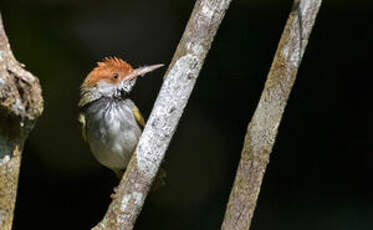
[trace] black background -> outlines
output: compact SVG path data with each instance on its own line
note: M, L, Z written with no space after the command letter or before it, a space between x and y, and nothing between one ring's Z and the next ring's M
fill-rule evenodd
M169 63L189 17L195 1L179 0L78 1L68 0L2 0L0 8L12 48L18 60L26 64L26 68L41 79L45 101L45 110L26 144L22 164L15 216L14 229L88 229L96 224L105 213L116 178L110 171L97 163L82 140L77 120L78 110L79 87L85 76L99 60L106 56L122 57L135 67L148 64ZM372 75L372 4L367 1L347 1L327 0L322 5L285 112L264 180L252 226L255 230L276 229L372 229L373 202L371 180L373 158L371 96L372 86L369 80ZM206 60L193 93L167 153L166 166L168 173L167 186L149 196L136 225L136 229L219 229L238 162L246 127L255 109L291 6L292 1L265 1L233 0ZM132 97L146 118L149 114L162 82L164 68L138 81Z

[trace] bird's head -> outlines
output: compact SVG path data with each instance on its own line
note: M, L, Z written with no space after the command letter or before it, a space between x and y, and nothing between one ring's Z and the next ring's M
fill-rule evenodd
M113 57L108 57L110 58L105 58L102 62L98 62L96 67L88 74L81 87L81 99L78 105L81 107L102 97L120 97L124 95L128 95L131 91L135 83L138 76L142 76L164 65L162 64L141 67L134 70L131 65L119 58Z

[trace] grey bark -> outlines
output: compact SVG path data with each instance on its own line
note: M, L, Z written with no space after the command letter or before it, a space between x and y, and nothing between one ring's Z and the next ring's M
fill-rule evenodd
M18 178L22 152L24 143L36 120L41 115L43 108L43 99L41 95L41 89L38 79L30 73L23 69L23 65L16 60L12 52L5 32L0 13L0 230L11 230L18 183Z
M94 229L96 230L133 229L136 219L140 212L152 182L156 175L171 139L176 129L177 125L190 96L205 58L220 24L229 5L232 0L197 0L190 18L180 42L176 50L173 58L165 75L163 84L152 111L139 142L135 153L131 159L127 169L118 187L117 195L110 205L103 219Z
M279 44L259 102L251 121L248 126L237 172L222 225L222 230L248 230L250 226L263 178L275 140L280 122L300 64L317 14L321 4L321 0L295 0Z

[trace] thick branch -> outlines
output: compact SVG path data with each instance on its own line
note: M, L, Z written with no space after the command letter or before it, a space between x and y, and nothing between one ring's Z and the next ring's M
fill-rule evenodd
M22 64L18 63L14 57L10 48L0 14L0 230L10 230L12 225L18 180L21 157L21 153L23 149L23 145L37 118L42 113L43 107L43 102L40 85L38 79L22 68Z
M104 219L93 229L127 229L132 229L143 205L151 184L156 175L171 139L175 131L180 118L186 105L206 56L218 28L231 1L232 0L198 0L195 5L192 14L167 72L164 78L165 79L150 116L139 142L134 155L131 159L126 172L118 188L119 192L117 197L110 205Z
M280 122L300 64L318 11L321 4L321 0L295 0L294 4L280 41L258 105L250 123L249 123L234 184L230 196L222 226L222 230L243 230L249 229L265 171L275 140Z

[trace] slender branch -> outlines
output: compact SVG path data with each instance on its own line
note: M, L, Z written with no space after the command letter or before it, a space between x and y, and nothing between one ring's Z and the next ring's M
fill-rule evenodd
M15 204L21 158L24 143L36 120L41 115L43 108L43 99L41 95L41 89L38 79L28 72L24 70L22 64L18 63L14 57L9 45L0 14L0 230L11 230Z
M222 226L222 230L243 230L249 229L265 171L275 140L280 122L300 64L318 11L321 4L321 0L295 0L294 4L283 33L278 47L259 102L251 121L248 126L234 184L230 196Z
M118 188L119 192L117 198L112 201L104 218L94 229L120 229L124 230L133 229L136 219L140 212L152 182L156 175L163 158L194 86L205 58L220 24L229 5L232 0L197 0L193 11L180 42L177 48L172 61L164 78L164 82L155 103L151 114L140 139L135 153L131 159L125 174L122 179Z

